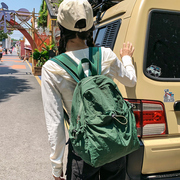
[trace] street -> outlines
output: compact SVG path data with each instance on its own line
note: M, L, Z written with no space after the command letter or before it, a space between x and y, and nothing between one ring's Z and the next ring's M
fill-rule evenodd
M51 172L51 166L49 158L50 152L46 127L45 122L42 102L41 95L41 89L40 85L37 80L32 74L31 69L27 62L21 61L14 50L13 54L3 55L2 62L0 62L0 145L0 179L5 180L9 179L14 180L49 180L53 179Z

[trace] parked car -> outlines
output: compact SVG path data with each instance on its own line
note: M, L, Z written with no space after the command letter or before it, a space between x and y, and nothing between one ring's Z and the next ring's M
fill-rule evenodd
M133 59L137 74L137 85L133 88L128 88L117 82L119 88L124 98L125 98L133 104L135 117L136 117L138 134L141 142L141 148L137 151L127 156L127 179L137 180L144 179L180 179L180 22L180 0L119 0L118 2L108 1L104 1L98 5L92 4L94 9L95 19L95 27L94 36L96 45L101 46L110 47L116 54L120 58L119 52L124 42L132 42L135 48Z

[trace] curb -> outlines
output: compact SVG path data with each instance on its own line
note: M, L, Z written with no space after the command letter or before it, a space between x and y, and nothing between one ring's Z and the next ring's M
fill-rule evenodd
M41 76L34 76L40 85L41 87ZM31 70L32 72L32 63L29 63L26 59L26 62Z

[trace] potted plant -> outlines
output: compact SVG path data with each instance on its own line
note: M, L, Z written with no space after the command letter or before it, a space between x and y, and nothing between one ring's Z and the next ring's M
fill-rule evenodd
M44 63L52 57L56 55L55 51L55 47L54 49L55 45L54 44L50 45L48 45L45 43L44 42L45 47L43 47L41 52L37 49L36 48L33 54L34 64L35 65L34 68L34 75L36 76L40 76L41 74L41 70Z
M35 72L33 72L35 76L40 76L41 74L41 67L37 67L37 63L41 58L41 52L37 49L35 49L33 54L34 64L34 70L33 71Z

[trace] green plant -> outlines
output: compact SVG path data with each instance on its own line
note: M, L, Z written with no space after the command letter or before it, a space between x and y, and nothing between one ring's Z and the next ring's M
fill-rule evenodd
M12 32L4 33L4 30L0 30L0 40L1 42L4 38L5 39L9 37L7 36L12 34Z
M37 23L38 21L38 26L41 27L39 26L46 27L47 27L47 18L48 14L47 5L45 1L46 0L42 0L42 2L39 13L40 14Z
M36 67L42 67L45 62L50 59L50 51L52 54L52 51L55 51L55 44L47 45L47 43L44 43L45 47L43 47L41 52L37 49L36 48L33 54L33 59L37 60L38 61L36 65ZM55 53L54 54L55 56Z
M42 56L38 61L36 65L36 67L42 67L43 65L47 60L45 60Z
M38 49L35 49L33 55L33 59L37 60L40 59L41 54Z
M55 44L53 42L51 45L47 45L47 43L44 43L45 47L45 49L43 46L42 50L43 49L48 51L55 48Z
M36 48L33 54L33 59L37 60L38 61L36 65L36 67L42 67L45 62L49 59L49 53L47 50L43 49L41 52L37 49Z

